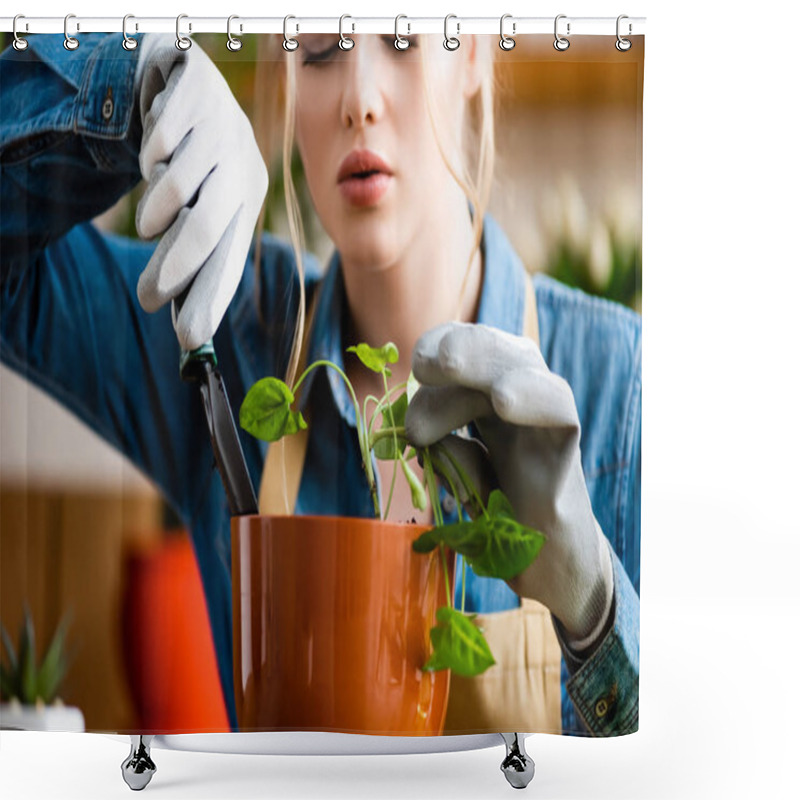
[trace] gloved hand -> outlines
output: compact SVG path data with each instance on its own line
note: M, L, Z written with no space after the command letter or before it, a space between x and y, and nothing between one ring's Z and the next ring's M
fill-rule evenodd
M177 317L173 306L173 324L182 348L190 351L212 338L233 296L241 278L257 218L267 190L268 175L249 121L214 64L196 43L186 52L177 49L172 35L145 35L142 39L135 81L143 128L139 159L141 174L149 184L137 207L136 228L142 238L162 237L139 281L136 292L143 309L152 313L193 283Z
M582 472L579 447L580 425L572 391L566 381L549 370L536 344L530 338L515 336L485 325L448 322L425 333L416 343L411 368L420 385L407 410L405 422L408 439L416 448L442 441L462 464L485 500L490 490L498 485L510 501L520 522L543 532L548 537L538 557L525 571L506 583L519 595L537 600L547 607L566 631L566 641L575 652L589 647L597 639L609 619L613 590L613 576L609 545L595 519ZM474 420L484 445L450 433Z

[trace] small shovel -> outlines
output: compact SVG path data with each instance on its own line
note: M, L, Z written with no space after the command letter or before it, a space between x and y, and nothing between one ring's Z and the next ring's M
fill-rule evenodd
M222 376L217 367L217 359L212 339L193 351L182 350L180 358L180 378L188 382L199 382L208 427L215 460L226 494L231 516L254 515L259 514L258 503L248 471ZM172 301L176 319L188 291L188 287L180 296Z

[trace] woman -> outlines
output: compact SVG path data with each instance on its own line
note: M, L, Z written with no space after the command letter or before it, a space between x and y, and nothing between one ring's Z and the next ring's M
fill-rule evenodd
M564 733L629 733L638 727L638 549L640 328L637 316L539 277L532 283L502 232L485 212L493 153L490 38L465 36L457 53L434 53L439 37L414 38L411 53L397 53L392 37L362 36L348 54L338 50L338 37L302 35L299 50L284 61L287 102L284 173L295 134L314 208L337 249L325 273L302 250L302 236L289 182L290 246L266 234L250 256L249 243L267 187L267 175L250 126L218 71L198 46L180 53L170 37L144 37L138 50L124 53L113 36L86 36L73 54L63 50L60 37L35 37L25 54L7 50L0 61L2 96L2 359L64 403L151 477L190 529L202 575L229 715L235 730L232 684L229 517L194 388L177 381L177 343L191 350L212 337L235 409L250 386L264 375L298 374L306 308L315 296L307 359L327 358L344 367L361 401L376 389L373 376L344 354L348 344L396 342L401 356L392 376L403 381L412 368L421 385L405 420L411 441L419 447L449 436L485 488L497 483L509 497L521 521L545 532L549 542L532 566L507 584L466 573L467 609L491 616L537 602L549 613L562 660L559 717ZM352 405L332 371L318 371L308 399L314 420L295 510L370 516L373 504L360 466ZM157 245L99 233L87 221L131 189L142 176L148 187L137 209L137 231ZM250 474L260 475L266 457L263 442L242 437ZM398 481L392 519L415 517L407 489ZM482 442L466 442L450 433L474 421ZM179 314L173 318L165 306L189 287ZM479 128L469 127L477 107Z

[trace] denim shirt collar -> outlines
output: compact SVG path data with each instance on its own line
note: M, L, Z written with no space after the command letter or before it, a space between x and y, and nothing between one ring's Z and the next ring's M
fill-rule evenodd
M526 270L504 233L492 216L485 213L481 242L484 270L478 312L476 322L494 327L519 336L523 331ZM346 299L339 252L335 251L317 290L320 294L309 341L308 364L320 359L329 360L344 370L342 338ZM334 370L327 367L324 371L335 403L340 414L350 425L355 426L355 410L345 383Z

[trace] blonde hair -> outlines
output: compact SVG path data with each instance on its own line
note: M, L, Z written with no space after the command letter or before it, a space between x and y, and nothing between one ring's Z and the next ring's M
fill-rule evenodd
M254 129L265 162L269 163L273 149L279 92L283 93L282 164L285 200L291 243L299 275L300 299L285 381L291 387L297 375L306 321L305 271L302 257L305 247L302 217L291 172L291 164L294 139L296 68L294 53L284 53L281 47L282 36L260 36L254 89ZM481 242L484 216L489 199L493 177L495 157L494 121L495 113L495 82L493 66L492 48L487 48L489 63L478 91L471 99L468 108L473 124L467 127L466 155L463 172L459 171L450 158L441 134L441 125L432 96L427 52L427 48L421 47L426 103L438 148L447 168L472 205L473 242L459 294L459 307L462 301L470 272ZM261 242L267 203L262 206L256 231L255 261L256 267L256 298L260 293L260 264ZM273 63L284 54L284 81L280 87L275 79ZM469 167L469 161L474 161L474 176ZM474 134L479 122L479 133Z

